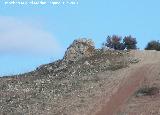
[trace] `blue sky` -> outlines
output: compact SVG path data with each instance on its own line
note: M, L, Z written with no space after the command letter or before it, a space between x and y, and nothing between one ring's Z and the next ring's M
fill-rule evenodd
M38 6L27 5L23 6L13 5L5 5L3 1L12 1L10 0L2 0L0 3L0 44L0 76L5 75L9 75L26 72L34 69L39 65L51 62L55 60L63 57L65 50L74 39L84 37L88 38L92 38L95 43L97 48L101 46L102 42L105 41L106 36L115 34L120 36L131 35L137 38L138 43L138 47L142 49L146 46L147 42L153 39L158 40L160 35L160 22L159 24L160 17L159 13L160 9L160 0L94 0L77 0L79 5L60 5L54 6L50 5ZM17 1L26 1L24 0L14 0ZM74 0L69 0L70 1L76 1ZM67 0L63 0L66 2ZM25 0L28 1L32 0Z

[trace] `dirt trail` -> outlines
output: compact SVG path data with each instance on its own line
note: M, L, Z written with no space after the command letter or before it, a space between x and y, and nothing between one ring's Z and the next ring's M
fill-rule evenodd
M152 95L141 95L137 96L135 95L131 96L123 105L121 105L120 111L118 111L119 114L124 115L160 115L160 92L158 93L156 93ZM152 88L154 87L160 89L160 62L155 64L154 63L154 68L152 64L153 69L152 67L152 73L150 73L150 77L148 74L145 78L145 80L141 86L140 89L145 88Z
M138 88L139 88L144 81L145 78L148 78L154 75L158 75L159 74L158 69L159 69L159 65L156 64L159 63L160 55L160 53L159 52L151 51L134 51L130 54L141 59L141 62L133 67L133 68L137 68L135 70L131 71L130 70L130 75L123 81L117 91L118 92L113 93L111 99L104 105L103 106L101 110L96 113L96 115L112 115L116 114L117 110L118 112L120 108L137 89Z

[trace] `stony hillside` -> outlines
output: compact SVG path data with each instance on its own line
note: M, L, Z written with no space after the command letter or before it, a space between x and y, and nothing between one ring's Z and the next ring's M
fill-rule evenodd
M125 68L128 68L131 63L136 63L139 61L137 58L131 57L129 52L125 51L116 51L99 49L95 49L94 44L91 40L83 39L78 39L73 42L68 48L65 54L63 59L55 61L55 62L40 66L35 70L31 72L13 76L6 76L0 79L0 114L3 115L87 115L91 114L91 112L95 107L98 102L100 97L104 96L106 92L112 91L114 87L118 85L123 78L119 73L122 73L118 70ZM108 90L105 89L108 87Z

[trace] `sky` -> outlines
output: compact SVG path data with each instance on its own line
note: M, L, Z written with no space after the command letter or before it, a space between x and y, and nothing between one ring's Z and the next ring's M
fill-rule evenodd
M75 5L71 4L64 4L54 5L49 4L43 5L13 5L5 4L5 2L14 1L28 2L32 1L32 0L1 0L0 5L0 76L8 75L12 75L21 73L28 72L43 64L49 63L62 58L68 46L72 43L74 39L81 38L90 38L94 41L97 48L101 47L102 42L104 42L107 36L115 34L123 37L127 35L131 35L137 39L138 43L138 48L143 49L149 41L153 40L158 40L160 35L160 22L159 24L160 16L159 14L160 10L160 0L94 0L68 0L71 3L72 1L77 3ZM54 1L58 1L67 3L67 0L34 0L33 1L43 1L47 2Z

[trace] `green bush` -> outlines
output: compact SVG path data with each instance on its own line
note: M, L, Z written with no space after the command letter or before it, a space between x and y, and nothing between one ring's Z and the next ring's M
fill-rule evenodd
M155 50L160 51L160 42L155 40L153 40L149 42L146 47L145 50Z
M136 43L137 44L136 38L134 38L130 35L131 36L125 36L123 40L123 42L125 46L128 50L131 49L137 49Z
M131 36L127 36L123 38L123 43L122 41L122 37L121 36L113 35L112 36L108 36L106 39L106 41L101 45L106 46L109 48L111 48L117 50L124 50L125 48L129 50L130 49L137 49L136 43L137 44L136 38L134 38Z
M103 43L103 45L108 47L111 48L118 50L120 50L122 44L121 43L121 37L116 35L112 35L114 36L109 36L106 38L106 42Z

